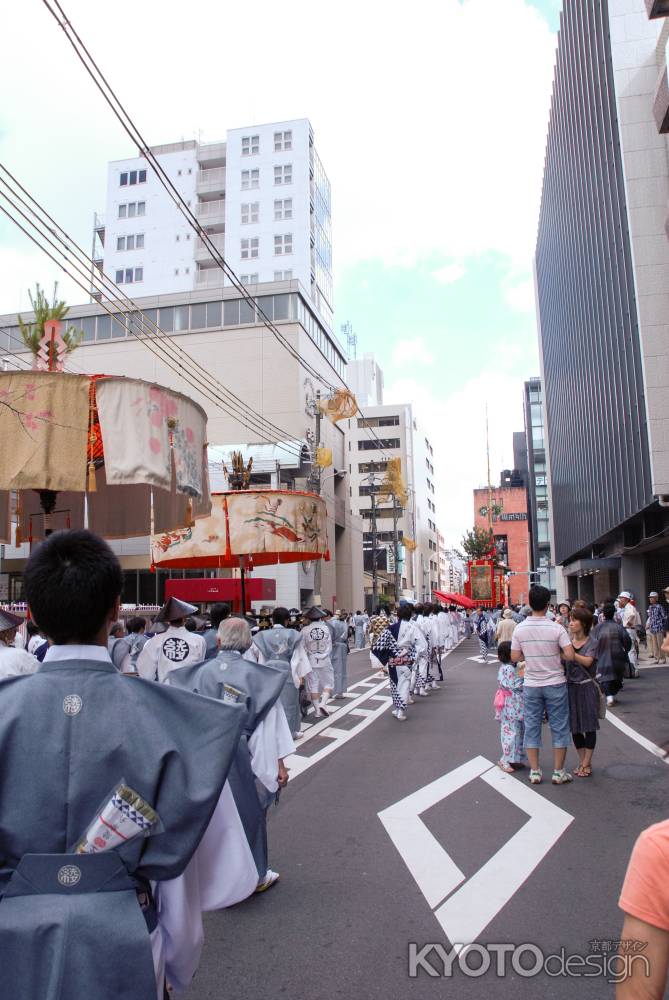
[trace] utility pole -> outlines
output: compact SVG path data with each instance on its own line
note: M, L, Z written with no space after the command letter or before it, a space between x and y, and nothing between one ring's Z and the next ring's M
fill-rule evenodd
M366 480L370 485L371 507L372 560L372 612L375 613L378 603L378 581L377 558L377 533L376 510L376 496L375 492L376 482L375 474L371 471Z
M393 493L393 535L394 557L394 581L395 603L399 605L400 572L399 560L398 518L401 508L398 502L397 496Z

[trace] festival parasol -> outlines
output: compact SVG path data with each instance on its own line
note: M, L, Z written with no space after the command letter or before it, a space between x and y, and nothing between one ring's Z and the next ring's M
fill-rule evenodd
M455 604L467 609L473 609L477 606L476 603L465 595L441 592L433 589L433 596L447 604Z
M35 370L0 372L0 492L4 523L0 525L0 540L9 541L9 493L17 493L17 543L42 537L58 527L83 527L85 519L89 527L108 538L150 534L153 520L154 527L174 526L180 517L188 523L209 512L206 442L206 411L181 393L136 379L102 375L90 376L53 371Z
M156 533L151 540L153 564L162 569L208 569L240 568L242 580L242 603L245 605L244 574L258 566L330 559L326 528L327 511L324 499L315 493L272 489L240 489L212 495L211 514L189 527Z

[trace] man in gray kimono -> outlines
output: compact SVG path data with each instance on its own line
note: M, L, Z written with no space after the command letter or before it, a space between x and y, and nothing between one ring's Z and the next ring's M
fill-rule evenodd
M348 626L337 616L333 617L331 612L327 611L326 624L332 636L332 662L334 674L334 687L333 698L342 699L347 688L347 661L349 649L348 644Z
M245 656L251 645L251 633L248 623L239 617L231 617L223 620L218 633L219 651L217 657L200 665L181 668L170 672L166 682L209 697L245 704L246 718L237 753L229 775L229 782L258 871L257 893L264 891L279 880L279 874L268 867L266 812L281 787L285 786L288 776L283 758L294 752L295 747L280 699L282 688L291 682L286 670L260 664Z
M301 633L287 627L291 614L285 607L277 607L272 614L273 627L256 633L253 637L253 644L248 654L261 664L267 664L290 672L291 676L282 691L281 699L293 738L298 740L301 735L301 716L299 700L299 690L303 680L313 669L304 647Z
M228 705L118 673L107 652L108 629L117 616L124 573L106 542L87 531L61 531L50 536L33 551L24 572L24 587L33 618L52 644L36 674L8 679L0 684L0 930L2 995L13 1000L151 1000L162 997L164 981L162 938L151 885L180 876L193 855L217 806L238 742L244 719L243 705ZM117 808L124 824L128 818L147 835L120 838L98 818L106 803ZM94 823L101 832L87 839L86 854L74 850ZM131 793L135 808L116 802L120 787ZM107 850L109 836L120 845Z

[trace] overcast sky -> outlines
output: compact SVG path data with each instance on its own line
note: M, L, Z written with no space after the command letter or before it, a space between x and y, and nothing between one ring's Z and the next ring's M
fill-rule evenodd
M349 320L358 336L358 354L374 352L385 372L387 402L412 401L433 442L438 462L438 525L453 545L473 521L472 488L485 481L484 404L490 408L492 477L512 463L512 430L522 428L522 381L538 372L532 265L560 0L377 0L255 2L253 6L198 0L186 5L168 0L119 0L103 7L88 0L63 0L63 7L148 140L155 144L193 137L214 142L229 128L306 116L312 121L319 153L332 183L336 327ZM24 0L3 23L0 128L0 158L84 247L90 246L93 211L104 208L106 161L134 154L131 144L87 76L41 0ZM57 275L51 263L3 218L0 224L0 313L27 307L27 287L51 283ZM61 279L61 292L74 304L84 296Z

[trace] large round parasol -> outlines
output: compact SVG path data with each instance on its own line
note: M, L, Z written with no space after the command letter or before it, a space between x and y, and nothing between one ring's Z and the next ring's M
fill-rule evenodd
M57 527L83 527L86 494L89 527L108 537L124 537L151 533L151 510L158 528L208 513L208 492L205 411L188 397L158 385L125 377L76 375L53 371L0 372L0 487L3 509L9 509L8 492L17 491L19 522L17 542L28 537L37 539ZM0 525L0 537L8 533L6 525Z
M162 569L207 569L240 568L242 575L258 566L330 559L326 527L327 512L324 499L314 493L271 489L251 490L245 489L213 494L210 516L199 520L191 527L156 533L152 538L152 556L154 564Z

